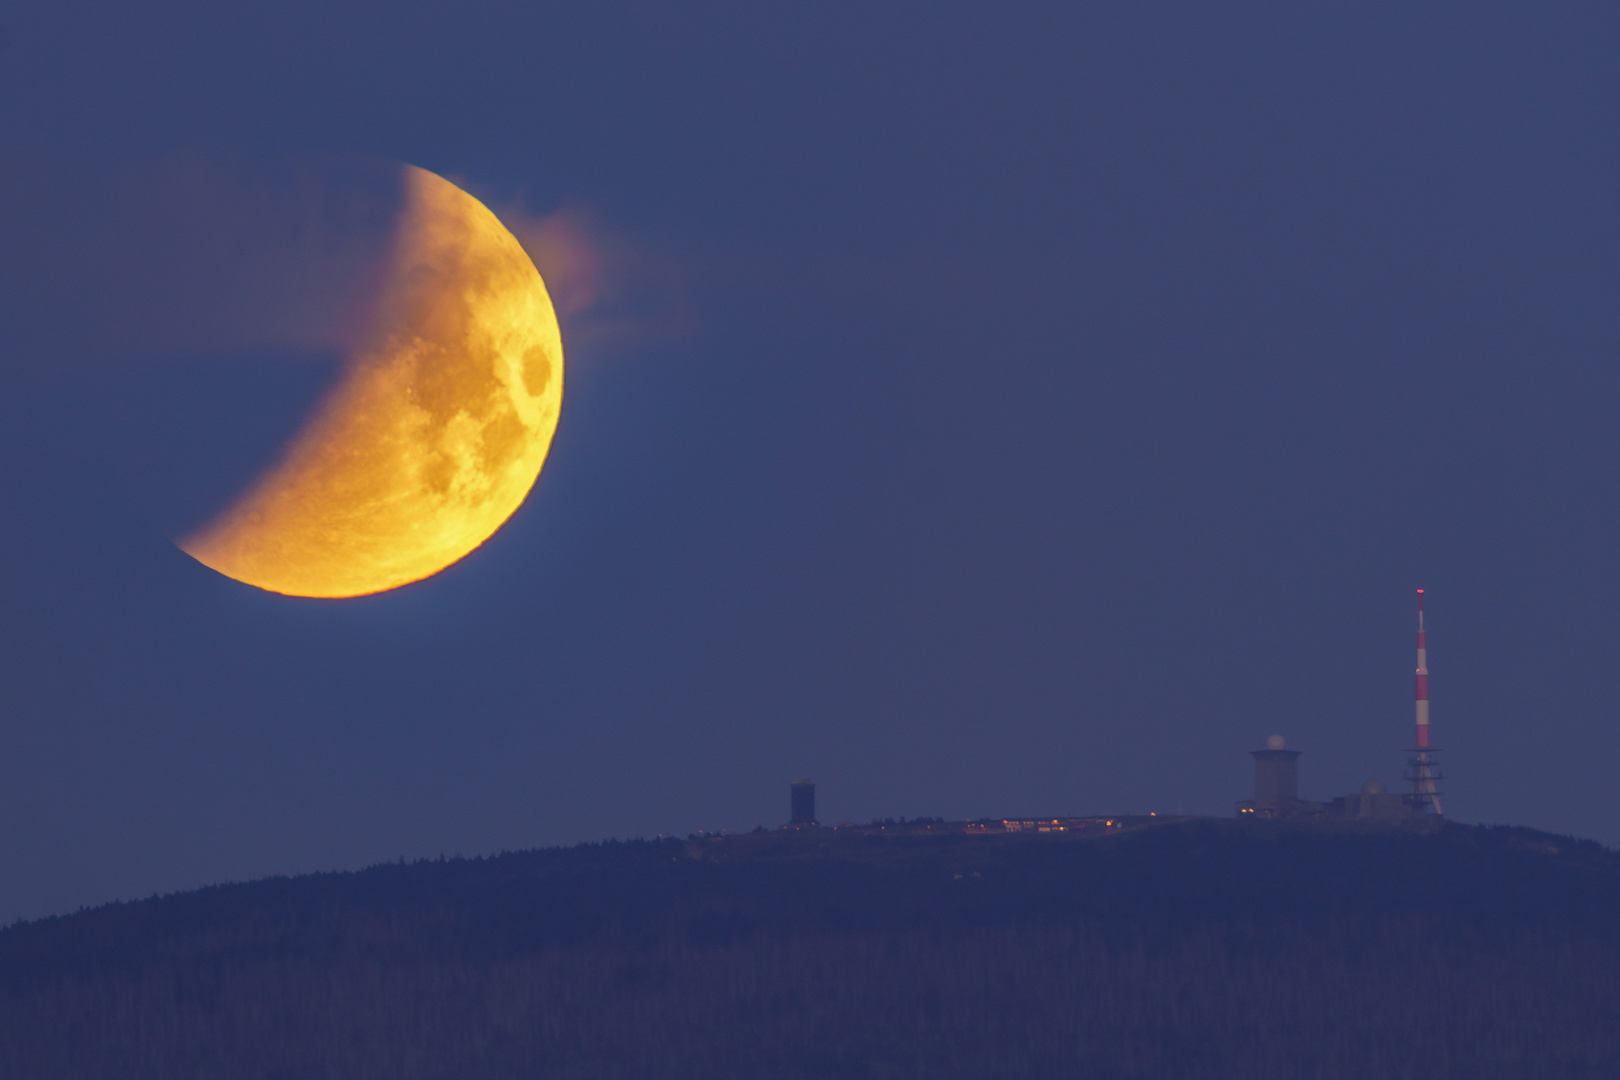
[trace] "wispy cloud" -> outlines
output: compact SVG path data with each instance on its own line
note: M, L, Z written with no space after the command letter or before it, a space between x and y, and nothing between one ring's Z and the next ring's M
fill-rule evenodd
M93 363L248 350L341 351L349 344L369 306L388 248L397 199L391 171L377 166L318 167L314 164L224 160L184 154L116 162L66 163L40 155L14 154L0 168L0 314L10 329L12 346Z
M116 161L68 161L0 144L0 322L9 333L1 364L28 363L25 355L93 365L239 354L344 354L363 336L386 271L399 203L398 164L365 160L265 160L184 153ZM588 206L571 205L541 216L515 206L497 210L539 267L556 306L571 361L598 361L679 340L693 333L691 260L608 224Z
M685 338L696 330L689 299L692 266L663 249L606 224L591 208L575 204L541 217L516 206L499 214L533 259L551 294L571 357L593 359L640 350Z

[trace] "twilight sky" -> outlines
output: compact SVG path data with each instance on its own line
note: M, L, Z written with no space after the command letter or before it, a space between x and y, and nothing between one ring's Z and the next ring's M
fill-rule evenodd
M1242 5L718 5L23 3L0 20L0 835L0 920L230 879L626 836L780 824L792 778L816 779L822 819L1176 810L1226 815L1252 789L1249 751L1278 731L1299 749L1302 795L1326 799L1374 777L1396 785L1412 732L1413 588L1428 589L1434 727L1454 819L1525 824L1620 843L1620 571L1616 571L1620 377L1620 16L1611 5ZM288 600L224 579L177 550L163 533L263 465L324 386L393 203L374 161L408 162L456 179L530 237L575 239L564 331L570 361L558 438L530 500L484 548L430 581L355 602Z

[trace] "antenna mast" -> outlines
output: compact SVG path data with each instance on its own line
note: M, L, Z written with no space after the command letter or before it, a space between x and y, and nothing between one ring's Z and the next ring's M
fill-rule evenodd
M1424 590L1417 589L1418 612L1416 688L1416 744L1408 761L1408 779L1413 786L1407 801L1414 811L1421 813L1431 811L1438 816L1442 813L1436 782L1443 777L1432 754L1438 753L1438 748L1430 747L1430 732L1428 676L1424 622Z

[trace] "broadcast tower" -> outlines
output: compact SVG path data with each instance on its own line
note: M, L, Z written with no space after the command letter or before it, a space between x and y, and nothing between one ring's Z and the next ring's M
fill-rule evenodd
M1423 602L1425 596L1420 588L1417 592L1418 614L1416 687L1416 744L1408 761L1407 777L1413 788L1406 799L1414 812L1442 814L1436 782L1443 778L1434 756L1440 749L1430 746L1429 701Z

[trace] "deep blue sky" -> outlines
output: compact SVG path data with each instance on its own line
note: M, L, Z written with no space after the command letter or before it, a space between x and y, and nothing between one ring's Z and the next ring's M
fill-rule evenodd
M782 822L790 779L815 777L823 819L1151 810L1225 813L1252 789L1249 751L1275 730L1300 749L1303 793L1328 798L1373 777L1395 784L1411 734L1413 588L1428 589L1434 718L1454 818L1527 824L1620 843L1620 574L1616 571L1620 293L1620 17L1611 5L949 5L496 5L12 4L0 67L0 182L31 194L0 207L0 372L0 919L210 882L423 856ZM183 331L249 317L182 282L279 273L252 254L270 225L241 221L240 260L203 272L139 224L155 162L267 161L336 153L410 162L460 179L494 206L576 207L668 265L692 329L571 354L561 429L536 492L487 547L442 575L395 593L344 603L292 601L219 578L164 539L137 473L207 486L219 436L270 447L319 388L320 359L235 352Z

